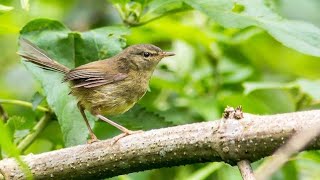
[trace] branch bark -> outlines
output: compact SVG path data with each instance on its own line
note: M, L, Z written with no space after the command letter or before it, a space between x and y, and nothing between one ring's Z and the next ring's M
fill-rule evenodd
M216 121L190 124L154 130L138 134L134 134L123 138L113 145L113 139L98 142L93 144L81 145L36 155L31 155L23 156L23 160L28 164L35 179L46 179L50 178L61 179L76 179L105 178L144 170L203 162L222 161L234 165L241 160L247 160L253 162L271 154L289 138L296 132L310 128L320 123L320 110L309 111L283 114L264 116L260 116L245 114L242 120L224 119L223 123ZM0 160L0 171L3 177L7 179L24 179L24 175L13 158ZM320 138L318 137L309 143L306 149L320 149Z

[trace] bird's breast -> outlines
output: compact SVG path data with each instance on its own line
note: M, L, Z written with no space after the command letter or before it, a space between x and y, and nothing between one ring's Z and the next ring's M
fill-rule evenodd
M148 83L150 78L146 77L136 76L129 76L125 79L114 83L103 85L99 87L88 89L86 93L74 94L79 100L82 105L93 114L115 115L123 113L127 111L134 106L135 103L140 99L141 99L146 92L148 88Z

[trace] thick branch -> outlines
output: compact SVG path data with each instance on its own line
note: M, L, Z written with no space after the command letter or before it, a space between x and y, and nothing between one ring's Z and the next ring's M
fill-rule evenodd
M198 123L166 128L148 131L143 133L130 135L121 139L116 143L112 145L113 140L107 140L87 145L81 145L36 155L28 155L23 157L24 161L28 164L35 179L47 179L51 177L58 179L81 179L110 177L133 172L157 168L196 163L214 161L224 161L233 165L240 160L248 160L252 162L258 160L263 157L270 155L289 138L296 132L313 126L320 123L320 110L265 116L258 116L245 114L243 119L239 120L229 119L221 123L217 121ZM3 176L8 179L19 179L23 178L23 174L17 164L13 159L5 159L0 162L0 170ZM312 140L307 149L320 149L320 138Z

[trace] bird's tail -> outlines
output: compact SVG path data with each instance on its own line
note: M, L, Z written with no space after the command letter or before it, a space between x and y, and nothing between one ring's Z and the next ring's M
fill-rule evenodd
M23 38L20 38L20 48L21 50L17 53L26 61L31 62L39 66L43 69L60 72L64 74L68 73L70 70L69 68L61 64L60 64L52 59L41 49L29 41Z

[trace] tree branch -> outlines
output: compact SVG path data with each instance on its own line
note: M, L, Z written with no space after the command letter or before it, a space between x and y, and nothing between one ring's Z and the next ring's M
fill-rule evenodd
M241 160L248 160L252 162L264 157L270 155L289 138L296 132L312 127L320 123L320 110L309 111L283 114L266 116L260 116L244 114L244 118L239 120L231 119L225 119L223 123L216 121L190 124L148 131L143 133L130 135L121 139L116 143L112 145L113 141L112 139L90 144L77 146L35 155L27 155L22 158L28 164L35 179L46 179L50 178L61 179L81 179L110 177L150 169L203 162L222 161L234 165ZM8 179L21 179L24 175L13 158L0 160L0 171L3 176ZM320 149L320 138L318 137L311 141L305 149Z
M250 162L247 160L242 160L237 163L237 164L241 174L243 180L256 180L255 176L254 176L252 168Z

